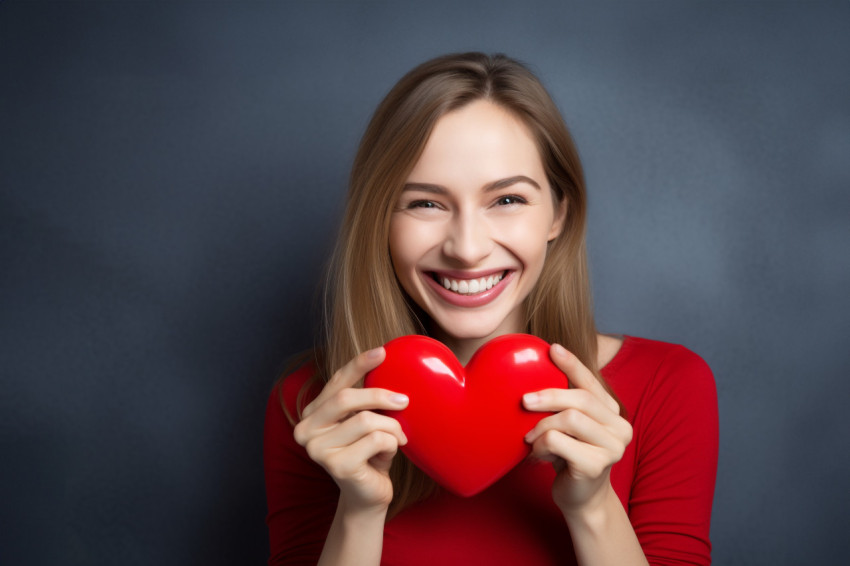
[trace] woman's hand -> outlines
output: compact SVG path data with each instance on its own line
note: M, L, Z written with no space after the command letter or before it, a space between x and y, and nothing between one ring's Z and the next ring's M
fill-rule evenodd
M366 373L379 365L385 359L385 350L381 347L360 354L335 373L319 395L303 410L303 417L294 430L295 440L306 449L309 456L326 470L340 488L340 502L347 512L370 511L385 512L392 499L392 486L388 473L392 459L400 446L408 441L396 419L372 411L376 409L398 410L408 406L407 396L382 389L371 388L365 389L353 387Z
M525 395L523 401L525 408L534 411L553 411L557 413L544 418L524 437L532 446L532 453L540 459L552 462L557 472L553 487L553 499L567 519L589 514L604 507L613 492L610 482L610 470L612 465L620 460L632 437L632 426L619 415L619 406L589 370L572 354L555 343L550 350L551 359L568 377L571 389L549 389Z

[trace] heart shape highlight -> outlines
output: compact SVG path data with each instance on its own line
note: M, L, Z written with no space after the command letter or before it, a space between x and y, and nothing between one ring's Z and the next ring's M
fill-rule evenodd
M537 337L525 334L511 334L498 337L482 345L464 368L447 346L429 337L414 335L397 338L385 344L386 360L365 376L364 386L383 388L408 395L410 402L405 410L383 412L398 420L409 441L401 449L409 459L442 486L456 494L467 497L480 493L506 474L530 453L530 447L523 438L542 418L552 413L527 411L522 406L522 396L526 393L551 388L568 388L567 377L549 358L549 344Z

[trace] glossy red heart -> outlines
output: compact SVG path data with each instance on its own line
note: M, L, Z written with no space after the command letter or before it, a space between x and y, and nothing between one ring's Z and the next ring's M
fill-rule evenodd
M408 444L401 449L410 460L445 488L461 496L474 496L502 477L529 454L530 448L523 437L542 418L552 413L530 412L522 407L522 394L549 388L564 388L568 386L566 377L549 358L549 343L525 333L499 336L483 345L464 368L448 347L436 340L418 335L401 337L386 343L386 361L365 376L365 386L383 388L408 395L410 400L406 410L385 412L398 420L408 438Z

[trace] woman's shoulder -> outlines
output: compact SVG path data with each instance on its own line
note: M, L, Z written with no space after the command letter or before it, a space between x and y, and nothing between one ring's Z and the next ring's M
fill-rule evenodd
M314 358L309 353L297 356L293 362L289 363L274 385L270 394L268 411L278 409L292 419L297 420L297 416L300 412L318 393L321 389L320 385L315 379L317 372L317 366Z
M667 367L684 365L701 366L708 370L708 365L699 354L680 344L629 335L622 335L620 348L602 371L608 373L620 372L629 367L642 366L659 368L663 365Z
M619 395L621 391L637 394L646 390L679 389L714 391L714 378L710 367L702 357L684 345L629 335L624 335L621 347L615 356L602 370L603 375Z

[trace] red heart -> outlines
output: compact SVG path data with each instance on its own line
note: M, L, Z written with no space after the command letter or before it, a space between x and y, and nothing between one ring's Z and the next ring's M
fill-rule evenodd
M448 490L465 497L477 494L502 477L529 454L530 448L523 437L542 418L552 413L526 411L522 406L522 394L549 388L565 388L569 385L564 374L549 358L549 343L525 333L499 336L483 345L464 368L447 346L433 339L417 335L401 337L386 343L386 361L365 376L365 386L383 388L409 395L410 401L406 410L385 412L397 419L408 438L408 444L401 448L410 460Z

